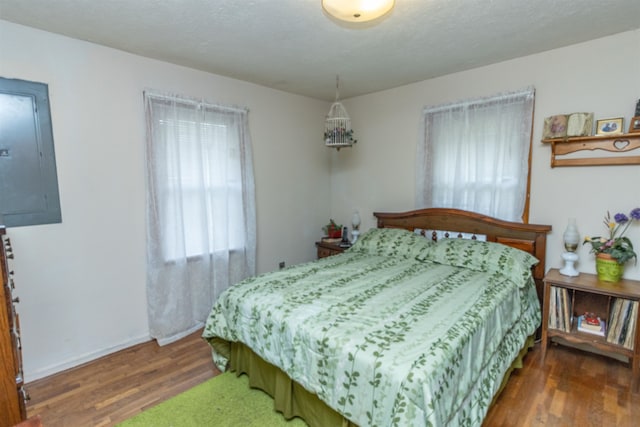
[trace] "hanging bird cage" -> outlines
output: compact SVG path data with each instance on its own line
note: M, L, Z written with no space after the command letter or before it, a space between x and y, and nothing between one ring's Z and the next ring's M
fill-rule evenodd
M333 103L327 116L326 115L324 137L326 146L335 148L338 150L343 147L348 147L357 142L353 137L353 131L351 127L351 120L347 112L342 103L338 101L338 78L336 81L336 102Z

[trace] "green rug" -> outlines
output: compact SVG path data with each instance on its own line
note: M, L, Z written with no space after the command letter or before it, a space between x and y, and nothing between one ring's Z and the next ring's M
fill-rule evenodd
M298 417L288 421L279 413L273 410L273 401L267 394L260 390L250 388L248 384L248 378L245 374L237 378L235 374L228 372L217 376L135 416L118 425L122 427L188 427L192 426L239 427L274 427L278 426L295 427L302 427L307 425Z

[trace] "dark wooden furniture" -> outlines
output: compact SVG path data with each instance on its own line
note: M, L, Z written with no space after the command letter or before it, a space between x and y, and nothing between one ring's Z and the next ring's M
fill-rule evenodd
M602 319L606 319L606 324L611 325L611 309L615 298L621 298L633 301L640 301L640 281L624 279L616 283L605 282L599 281L596 275L584 273L571 277L561 275L557 269L551 269L544 278L544 293L542 327L541 358L545 357L549 340L558 337L569 343L578 344L585 344L607 355L621 355L628 358L632 369L632 376L637 388L640 377L640 332L637 327L640 323L640 309L636 318L636 325L633 349L627 348L607 341L606 337L579 332L575 320L569 331L549 327L550 305L550 287L568 289L570 304L569 313L575 317L585 312L592 312Z
M320 258L328 257L329 256L339 254L343 252L345 248L340 247L338 243L332 243L321 241L315 243L317 250L317 257Z
M12 295L14 289L13 272L10 270L8 260L13 258L13 253L10 241L6 234L6 228L0 225L0 270L2 281L0 291L0 426L10 426L18 423L26 419L26 410L25 403L26 393L24 389L20 343L20 336L19 319L16 313L14 304L20 300Z

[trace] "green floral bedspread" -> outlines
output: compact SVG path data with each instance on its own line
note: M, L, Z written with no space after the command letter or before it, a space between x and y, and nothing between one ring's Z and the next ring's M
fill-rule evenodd
M540 323L540 310L529 268L536 260L515 254L524 261L524 268L513 262L501 245L482 243L420 243L425 248L403 250L404 243L390 238L386 233L381 246L370 238L342 254L249 279L228 289L215 304L207 321L203 335L205 339L220 338L244 343L265 360L278 367L345 417L361 426L480 426L505 372L525 342ZM222 369L227 361L214 351L214 360Z

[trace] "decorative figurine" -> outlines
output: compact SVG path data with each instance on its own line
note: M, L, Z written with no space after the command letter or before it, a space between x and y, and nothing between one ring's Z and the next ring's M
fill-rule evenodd
M635 112L635 116L631 118L629 129L628 133L636 133L640 132L640 99L639 99L636 105Z

